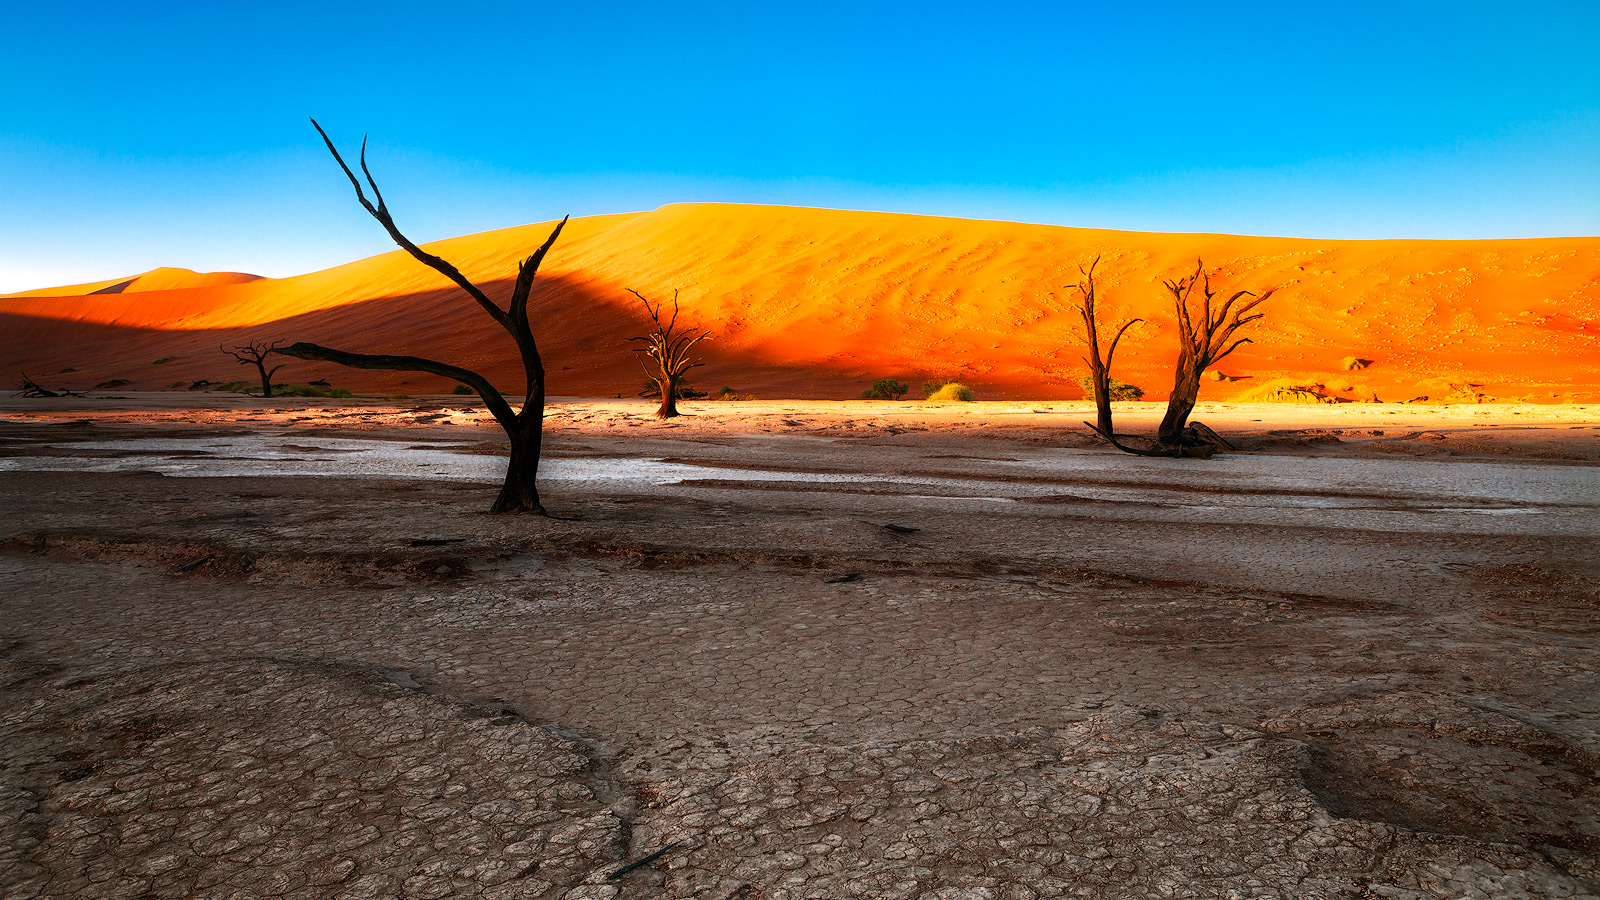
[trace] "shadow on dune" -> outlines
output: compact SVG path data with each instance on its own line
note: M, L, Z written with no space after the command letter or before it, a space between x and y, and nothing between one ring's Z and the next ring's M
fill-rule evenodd
M220 353L219 345L259 341L307 341L354 352L405 354L428 357L478 370L510 394L523 391L522 371L514 342L461 291L454 287L356 302L251 327L222 329L162 330L1 313L0 379L12 379L23 370L51 385L86 388L111 379L128 379L122 390L175 389L201 379L214 381L249 380L254 374ZM624 292L557 276L540 279L530 298L531 318L545 363L551 396L633 397L646 378L627 338L645 333L647 320L637 301ZM700 345L706 365L692 374L695 386L713 392L725 384L761 397L847 398L861 391L862 378L833 366L777 364L748 352L726 350L713 339ZM333 364L288 360L274 381L297 384L320 379L351 390L409 393L448 393L455 383L432 375L346 369ZM513 288L512 278L482 284L489 297L504 306ZM704 324L715 334L719 323Z

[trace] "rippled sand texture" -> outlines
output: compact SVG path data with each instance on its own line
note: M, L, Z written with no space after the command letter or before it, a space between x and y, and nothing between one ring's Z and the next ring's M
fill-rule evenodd
M1206 383L1205 396L1218 399L1265 396L1282 387L1304 387L1345 399L1472 401L1482 397L1562 403L1600 399L1600 238L1484 241L1328 241L1221 235L1139 233L876 213L717 204L677 204L644 213L574 219L546 262L534 298L535 320L556 395L631 396L643 379L625 338L640 332L640 311L625 287L663 298L680 289L688 322L715 331L716 340L699 345L711 365L695 374L704 389L728 385L766 397L851 397L878 377L958 376L989 397L1077 398L1082 371L1079 324L1068 306L1078 267L1099 254L1104 315L1145 317L1123 344L1117 376L1161 398L1170 387L1175 328L1161 281L1189 271L1198 255L1220 271L1219 289L1280 288L1247 345L1220 367L1233 380ZM249 375L216 351L219 341L305 339L347 349L437 356L486 370L507 390L521 391L520 373L509 339L439 275L398 251L284 280L157 269L108 294L128 279L0 299L0 372L27 369L38 377L74 368L63 381L86 387L120 377L136 389ZM516 264L548 234L548 223L448 239L429 245L505 300ZM349 371L325 364L293 363L280 377L293 383L322 378L350 387L413 393L449 389L429 376ZM1350 359L1371 361L1367 368L1348 370Z

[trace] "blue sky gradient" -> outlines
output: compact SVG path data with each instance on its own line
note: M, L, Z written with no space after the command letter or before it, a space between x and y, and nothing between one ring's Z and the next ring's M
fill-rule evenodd
M678 201L729 201L871 209L1141 230L1208 231L1317 237L1520 237L1600 233L1600 3L694 4L125 4L72 2L11 7L0 45L0 291L114 277L164 265L287 276L390 249L383 232L362 213L306 119L313 114L348 148L372 134L369 157L402 226L419 241L557 217L638 210Z

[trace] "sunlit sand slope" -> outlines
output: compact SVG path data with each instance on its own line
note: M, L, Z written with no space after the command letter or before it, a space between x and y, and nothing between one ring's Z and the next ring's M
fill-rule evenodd
M195 288L208 288L260 280L260 276L234 272L221 272L201 273L181 268L161 267L139 275L92 283L54 288L48 288L0 296L0 300L12 298L100 295L162 291Z
M1485 241L1329 241L1221 235L1139 233L863 212L715 204L681 204L646 213L574 219L547 260L534 301L537 328L556 394L630 395L643 378L625 338L640 331L639 308L625 287L661 298L680 290L685 320L713 331L697 381L772 396L850 396L879 376L917 382L930 375L960 378L988 397L1079 397L1080 323L1071 308L1078 267L1099 255L1104 319L1145 318L1125 339L1114 374L1160 398L1170 385L1176 326L1162 280L1186 273L1202 256L1222 292L1277 287L1264 320L1241 332L1254 339L1218 367L1228 380L1206 382L1209 397L1470 400L1484 398L1572 401L1600 400L1600 237ZM183 379L246 375L216 351L217 343L257 339L308 340L352 350L418 353L483 367L510 390L521 386L510 340L443 278L398 251L286 280L156 269L116 293L90 293L92 285L0 299L0 374L26 368L37 377L74 367L57 381L128 378L132 387L161 387ZM428 246L504 299L518 260L532 251L550 231L549 222L440 241ZM438 379L290 362L279 378L298 382L321 376L348 386L440 390Z

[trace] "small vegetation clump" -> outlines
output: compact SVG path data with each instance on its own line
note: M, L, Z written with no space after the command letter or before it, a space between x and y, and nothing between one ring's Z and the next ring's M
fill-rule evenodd
M1113 401L1135 401L1142 400L1145 391L1140 387L1110 377L1108 387L1109 399ZM1088 396L1093 397L1093 381L1092 376L1087 375L1080 379L1079 384L1082 389Z
M747 401L756 399L754 395L740 392L728 385L723 385L715 399L722 401Z
M73 373L77 372L77 369L73 367L67 367L60 370L57 374L64 374Z
M909 391L909 387L892 378L885 378L874 382L871 388L863 391L860 396L864 399L883 400L899 400Z
M953 381L944 383L927 396L927 400L937 402L949 402L953 401L970 402L976 400L976 395L971 389L964 385Z
M638 396L642 398L661 398L662 394L659 378L647 378ZM691 400L704 398L708 396L706 392L696 390L680 381L675 392L677 399Z
M325 388L313 385L273 385L275 395L294 397L343 398L348 398L354 395L345 388Z
M170 361L175 357L168 356L166 357L159 358L153 361L152 365L161 365Z
M121 378L114 378L95 385L95 389L103 389L120 387L131 383L129 379Z
M462 384L458 384L453 388L452 393L456 395L470 395L474 393L472 389L466 385Z

